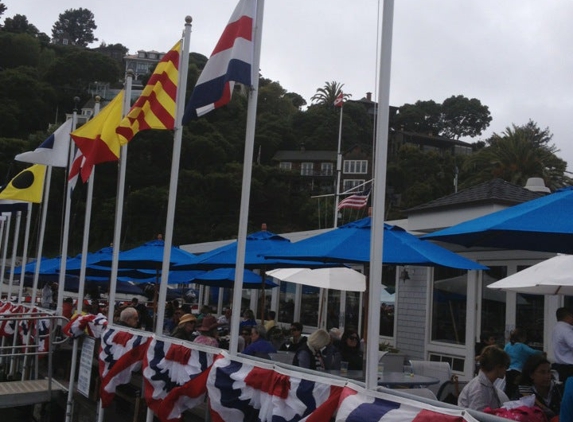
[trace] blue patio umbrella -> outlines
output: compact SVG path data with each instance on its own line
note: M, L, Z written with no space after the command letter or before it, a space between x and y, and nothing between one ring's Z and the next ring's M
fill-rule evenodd
M48 258L42 257L40 260L40 275L48 275L57 274L60 267L61 257L52 258ZM37 261L32 261L24 266L25 274L35 274L36 269ZM14 274L19 276L22 272L22 266L14 268Z
M192 281L193 283L205 285L213 287L232 288L234 287L235 279L235 268L220 268L211 271L205 272L195 277ZM244 270L243 279L243 289L259 289L263 288L262 277L259 275L249 270ZM265 278L264 289L277 287L278 285L273 282L269 279Z
M146 243L140 246L120 253L119 256L118 267L123 268L136 269L140 270L147 269L151 269L160 270L162 266L164 250L164 240L155 240ZM196 255L185 251L175 246L171 247L170 265L178 265L191 264L197 261ZM97 265L111 267L112 261L112 257L102 259L102 260L96 263Z
M274 259L265 259L264 254L278 253L291 244L290 240L279 235L264 230L247 235L246 241L244 267L250 269L256 268L283 267L312 267L323 266L319 263L315 262L301 262L296 260ZM173 267L174 270L187 269L215 269L223 267L235 267L237 251L237 241L197 256L197 261L188 265L177 265Z
M423 238L462 245L466 247L480 246L507 249L552 252L573 253L573 219L570 214L573 209L573 187L566 187L546 196L517 205L423 236Z
M268 253L265 257L272 258L314 260L324 262L369 263L370 256L371 218L367 217L313 237L294 243L280 254ZM389 265L400 265L443 266L462 269L475 270L488 269L486 267L429 242L421 240L399 227L384 224L384 241L382 263Z
M206 272L205 271L199 270L183 270L179 271L170 271L168 277L168 284L187 284L191 282L196 277ZM149 270L141 270L136 272L135 276L123 276L131 279L134 283L147 283L156 281L156 276L155 271Z

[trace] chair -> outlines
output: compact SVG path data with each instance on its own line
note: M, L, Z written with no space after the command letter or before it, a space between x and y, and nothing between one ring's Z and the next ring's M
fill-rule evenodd
M404 363L405 355L392 353L387 353L379 352L379 363L384 364L384 372L403 372Z
M291 352L280 352L276 353L269 353L269 356L272 361L274 361L286 364L292 365L293 360L295 353Z
M460 393L463 388L468 382L466 381L458 381L457 375L453 375L450 381L447 381L441 384L438 392L436 395L439 401L450 404L457 405L457 400Z
M451 376L451 371L449 363L445 362L440 362L416 360L411 360L411 365L414 373L417 374L436 378L440 381L438 384L427 386L437 397L442 384L446 382L450 382Z

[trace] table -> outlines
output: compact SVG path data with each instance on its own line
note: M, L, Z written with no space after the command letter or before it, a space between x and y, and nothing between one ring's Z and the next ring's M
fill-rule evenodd
M378 385L393 388L401 387L408 388L413 388L437 384L439 383L439 379L432 377L414 374L412 375L406 375L402 372L395 372L389 371L378 374ZM361 381L365 381L364 371L360 370L349 370L346 375L342 375L339 370L327 370L329 374L340 376L350 379Z

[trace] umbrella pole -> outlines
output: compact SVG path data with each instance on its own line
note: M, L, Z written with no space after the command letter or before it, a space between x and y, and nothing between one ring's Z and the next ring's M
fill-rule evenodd
M459 338L459 336L457 332L457 327L454 315L452 304L451 300L448 301L451 317L453 326L456 342L458 344L460 343Z
M266 299L265 292L265 282L266 272L263 270L261 270L261 274L262 280L261 278L262 287L261 292L262 290L261 303L261 325L264 326L265 322L264 318L265 310Z

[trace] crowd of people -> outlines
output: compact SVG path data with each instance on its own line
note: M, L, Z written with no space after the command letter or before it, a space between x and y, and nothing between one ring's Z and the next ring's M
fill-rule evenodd
M493 411L501 408L504 403L513 400L518 400L524 397L533 396L533 408L540 410L547 421L573 422L573 311L563 307L556 311L557 322L552 332L552 343L554 362L549 361L545 352L526 345L527 337L525 330L519 327L512 331L508 341L503 348L497 345L495 336L486 331L481 337L481 343L476 344L477 375L463 389L458 398L458 404L463 407L483 411Z

